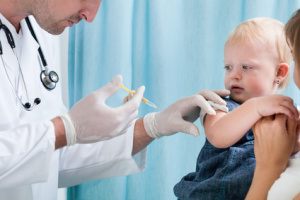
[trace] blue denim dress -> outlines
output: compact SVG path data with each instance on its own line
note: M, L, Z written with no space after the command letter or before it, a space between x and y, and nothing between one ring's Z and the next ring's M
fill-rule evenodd
M223 149L216 148L207 140L201 150L197 160L196 172L190 173L183 177L181 181L174 186L174 193L179 199L186 200L198 199L209 200L220 200L231 199L236 200L245 198L250 187L252 180L256 163L254 153L254 137L251 128L243 137L243 138L231 147ZM239 106L239 104L230 99L225 99L230 112Z

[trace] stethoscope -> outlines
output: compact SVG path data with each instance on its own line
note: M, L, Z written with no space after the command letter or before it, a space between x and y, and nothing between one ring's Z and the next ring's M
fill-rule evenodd
M44 87L48 90L53 90L56 86L56 84L59 80L58 74L54 71L49 71L47 66L47 62L43 53L40 43L39 43L32 26L30 21L28 17L26 17L25 20L33 38L34 38L39 45L38 52L45 70L41 69L40 78L41 81ZM3 56L3 51L1 41L0 42L0 54L5 72L12 88L20 102L23 106L25 110L30 111L34 109L36 105L37 105L41 102L41 98L35 98L32 106L31 103L27 102L24 105L18 94L17 90L14 88L12 83L8 75L3 59L2 54ZM13 51L17 59L19 67L19 69L27 96L27 100L29 101L29 98L25 82L23 75L17 55L14 49L15 45L13 37L10 31L7 27L6 25L2 24L2 23L0 19L0 30L4 29L5 35L6 33L7 40Z

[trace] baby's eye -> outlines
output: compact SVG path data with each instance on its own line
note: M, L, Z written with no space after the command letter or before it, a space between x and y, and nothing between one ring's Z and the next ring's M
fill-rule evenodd
M229 70L233 68L230 66L225 66L224 68L225 70Z
M246 66L242 66L242 68L246 70L251 68L252 67Z

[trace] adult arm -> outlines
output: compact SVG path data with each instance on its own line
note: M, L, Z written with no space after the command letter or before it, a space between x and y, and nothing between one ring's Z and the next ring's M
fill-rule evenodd
M132 155L134 155L139 152L143 149L155 139L151 137L147 134L147 133L144 127L144 125L143 118L141 118L136 121L134 130L133 143Z
M57 117L51 120L51 121L53 124L55 128L55 150L63 147L67 145L67 142L65 129L62 119L59 117Z
M134 155L139 152L143 149L150 143L155 139L151 137L147 134L147 133L144 127L144 125L143 118L141 118L137 120L134 127L134 133L133 139L134 143L132 151L132 155ZM51 120L55 127L55 139L56 137L55 144L55 149L58 149L63 147L67 145L66 137L65 132L64 125L60 117L58 117Z
M218 95L228 96L228 91L214 91L204 90L197 94L189 97L182 98L177 101L164 110L157 113L150 113L150 118L153 117L150 121L143 118L137 119L133 125L129 127L126 133L108 140L92 144L76 144L62 149L60 154L59 183L59 187L65 187L75 185L86 181L117 176L122 176L130 174L142 172L145 168L146 160L146 154L145 147L154 139L153 135L159 135L159 137L173 134L179 132L191 133L192 130L196 136L199 132L196 126L192 122L196 120L199 116L199 112L200 108L208 111L212 109L205 99L213 100L220 104L225 103ZM158 131L154 133L146 131L147 129ZM129 102L124 102L125 105Z
M300 193L299 193L292 199L295 200L300 200Z
M281 114L277 115L263 118L256 123L253 128L254 135L255 139L254 146L254 150L256 158L256 166L252 183L246 198L248 200L263 200L267 199L268 192L275 180L277 180L282 172L284 171L287 165L288 160L291 154L293 149L293 145L295 137L296 120Z

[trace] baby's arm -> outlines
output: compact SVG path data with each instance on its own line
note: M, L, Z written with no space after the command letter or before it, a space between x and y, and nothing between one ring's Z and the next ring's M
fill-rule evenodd
M261 117L281 113L285 114L291 117L298 117L298 113L296 108L293 104L293 100L288 97L280 95L269 95L271 96L258 97L250 99L234 110L226 114L226 113L218 110L216 115L207 115L205 121L204 126L207 139L209 140L211 144L218 148L226 148L231 146L240 140L243 136Z

